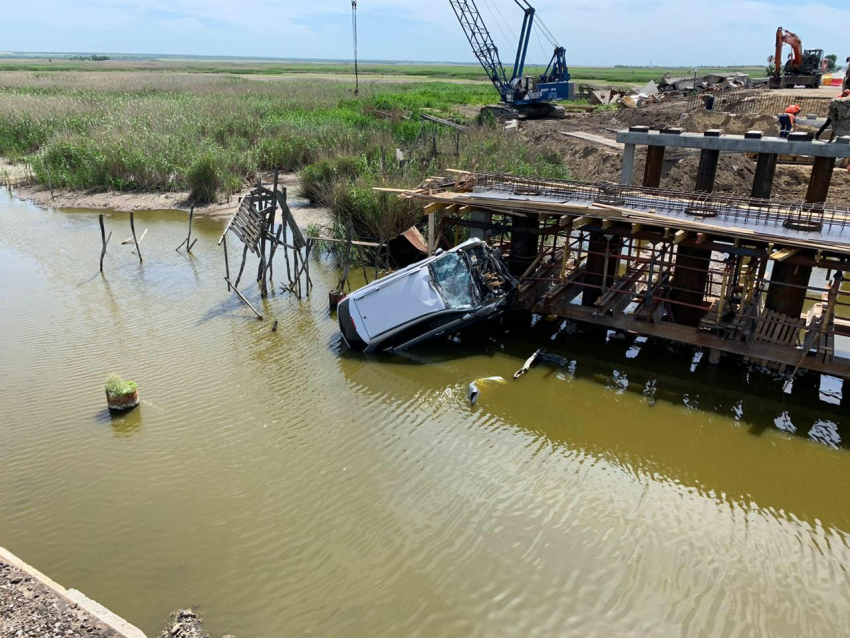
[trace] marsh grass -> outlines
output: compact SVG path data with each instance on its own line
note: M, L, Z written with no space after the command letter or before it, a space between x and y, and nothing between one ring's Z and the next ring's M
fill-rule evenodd
M36 179L45 186L78 190L155 191L189 190L195 203L209 203L240 189L261 173L274 169L301 172L303 196L330 209L333 219L330 232L339 233L351 215L358 239L386 240L418 221L418 212L411 202L374 193L373 186L411 187L446 167L557 177L569 176L559 157L508 135L494 122L477 123L462 106L477 106L491 102L494 95L490 86L443 83L368 84L355 99L348 85L331 81L257 81L226 75L140 72L0 73L0 155L30 163ZM455 132L419 120L425 110L472 125L471 132L462 137L459 157L455 155ZM396 149L404 150L405 162L395 162Z

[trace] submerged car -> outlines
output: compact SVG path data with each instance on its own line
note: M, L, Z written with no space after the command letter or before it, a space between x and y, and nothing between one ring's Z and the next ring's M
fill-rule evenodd
M440 251L434 256L395 272L352 293L339 303L338 316L341 332L349 347L367 352L382 350L402 350L443 335L448 335L477 322L499 315L514 299L517 282L509 273L498 251L480 239L471 239L448 251Z

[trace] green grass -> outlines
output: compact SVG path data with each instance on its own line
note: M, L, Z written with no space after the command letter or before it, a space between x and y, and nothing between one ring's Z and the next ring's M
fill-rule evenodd
M29 163L37 180L46 187L78 190L155 191L188 190L195 203L208 203L236 191L270 169L302 172L304 195L329 207L335 217L334 232L353 215L359 239L386 238L409 227L416 215L411 203L374 194L373 186L411 187L447 167L555 177L569 176L558 155L530 146L493 123L475 124L476 107L493 101L492 89L487 85L440 83L392 83L366 87L356 99L347 83L290 81L260 82L224 75L127 72L123 73L0 73L0 156ZM472 125L472 132L462 135L460 154L455 156L455 131L419 119L425 111ZM405 162L395 162L397 148L403 151Z
M344 63L322 63L277 61L175 60L112 60L97 62L71 60L67 58L45 59L0 59L0 71L54 72L65 71L107 72L136 71L180 71L194 73L230 75L259 75L278 76L308 74L353 76L353 65ZM481 67L475 64L456 64L367 63L359 65L359 70L366 84L382 77L402 77L425 80L445 80L488 83L488 79ZM650 80L657 80L665 73L687 77L693 75L694 67L652 67L630 66L596 67L570 66L573 81L602 84L644 84ZM697 74L741 72L757 76L764 76L764 65L736 67L700 67ZM525 70L530 74L541 73L545 68L531 64Z
M113 374L108 377L104 387L107 395L111 398L119 398L130 395L137 391L138 388L136 383L132 381L126 381L120 376L116 374Z

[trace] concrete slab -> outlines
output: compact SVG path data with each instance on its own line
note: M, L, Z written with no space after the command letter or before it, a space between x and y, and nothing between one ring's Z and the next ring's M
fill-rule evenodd
M724 152L751 153L770 153L782 155L802 155L814 157L842 158L850 158L850 145L839 144L816 141L792 141L782 138L765 137L761 139L747 139L742 135L723 135L719 137L707 137L700 133L684 133L676 135L663 134L658 131L641 132L619 131L616 138L618 142L625 144L644 145L705 150L716 150Z

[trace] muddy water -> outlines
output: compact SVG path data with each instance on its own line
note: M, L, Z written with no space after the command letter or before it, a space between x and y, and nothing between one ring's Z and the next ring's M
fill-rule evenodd
M153 635L175 607L193 605L206 611L210 631L246 638L289 636L826 636L850 632L848 418L834 401L835 382L796 388L789 396L733 367L717 367L651 343L566 334L557 324L521 319L407 356L370 361L343 351L325 302L336 273L329 264L314 263L315 296L303 303L283 295L262 303L251 285L248 297L281 327L258 321L224 288L222 252L215 244L223 222L198 220L194 256L173 251L186 234L186 215L159 211L137 215L137 229L148 228L141 265L120 242L130 235L126 215L108 215L107 227L115 233L100 277L98 216L88 211L44 211L4 197L0 203L0 542L65 585L77 587ZM508 379L530 352L542 345L569 358L568 370L534 368L521 381L483 386L477 406L468 405L465 388L472 379L500 375ZM109 418L100 384L115 370L140 384L143 406L125 418Z

